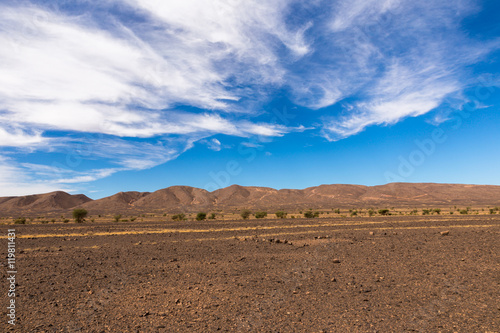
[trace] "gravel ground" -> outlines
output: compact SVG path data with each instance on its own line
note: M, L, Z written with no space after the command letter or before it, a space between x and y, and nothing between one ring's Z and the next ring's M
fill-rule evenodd
M5 310L9 303L6 259L1 262L3 287L1 331L32 332L376 332L500 332L500 216L401 216L319 219L183 222L143 222L108 224L58 224L2 226L1 250L5 259L7 251L7 229L16 228L16 326L9 325Z

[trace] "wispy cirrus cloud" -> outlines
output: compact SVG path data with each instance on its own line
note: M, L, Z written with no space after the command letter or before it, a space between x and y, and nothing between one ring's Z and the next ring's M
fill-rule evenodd
M102 161L103 168L75 168L70 166L43 172L43 165L16 163L14 152L9 151L10 165L4 164L5 172L44 186L76 185L107 177L122 170L144 170L176 158L200 140L205 140L208 148L216 151L223 146L210 136L219 134L249 138L260 138L259 143L294 132L304 131L307 127L261 121L264 106L278 95L284 95L296 104L309 109L309 125L322 122L319 130L326 139L334 141L359 133L369 126L393 124L407 117L423 115L441 105L449 96L458 96L470 80L463 68L500 47L498 42L475 42L461 31L460 21L480 8L475 2L465 0L414 2L407 0L348 0L301 2L293 0L263 1L192 0L176 1L144 0L113 0L100 3L76 2L69 6L64 1L47 3L21 2L0 4L0 147L56 153L76 151L83 145L89 151L78 158ZM346 107L334 114L328 108L340 102ZM445 114L436 121L448 119Z

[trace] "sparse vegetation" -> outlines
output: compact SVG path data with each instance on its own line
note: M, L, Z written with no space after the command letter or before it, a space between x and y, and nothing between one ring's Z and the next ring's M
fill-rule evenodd
M78 208L73 210L73 217L76 223L82 223L87 215L88 214L87 210L86 210L82 208Z
M466 215L467 213L468 215L468 210L466 209L462 209L464 210L460 210L460 214Z
M423 209L422 211L422 215L430 215L431 211L432 210L427 209Z
M320 213L321 212L315 211L317 212L314 212L311 210L304 212L304 217L309 218L314 218L319 217Z
M353 211L351 211L350 216L357 216L358 214L359 213L355 210Z
M440 215L441 211L441 209L437 208L432 210L434 211L432 212L434 212L439 215Z
M197 222L198 221L201 221L206 219L207 213L203 212L199 212L196 217Z
M254 215L255 217L259 219L261 218L265 218L267 216L267 212L263 211L259 212L256 212Z
M181 214L176 214L172 216L172 220L177 221L181 221L186 219L185 216L185 214L183 213L179 213Z
M250 217L251 213L251 211L247 209L245 209L241 211L240 216L244 219L248 219Z
M215 213L211 213L208 218L209 219L215 219L216 218L216 214Z
M275 214L277 218L286 218L287 214L286 212L282 211L277 211Z
M122 215L120 214L118 214L114 216L114 218L115 222L119 222L120 218L121 220Z
M14 222L16 224L26 224L26 218L22 217L17 218Z
M368 212L368 214L370 217L374 215L375 213L376 212L372 209L369 209Z
M377 212L381 215L390 215L390 213L389 209L381 209Z

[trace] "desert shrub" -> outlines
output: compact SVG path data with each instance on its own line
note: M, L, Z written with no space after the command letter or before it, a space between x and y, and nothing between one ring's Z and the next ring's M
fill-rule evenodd
M495 214L495 212L496 214L495 209L489 209L489 213L491 214Z
M251 211L247 209L245 209L241 211L240 216L244 219L248 219L250 217L251 213Z
M17 218L14 222L16 224L26 224L26 218L22 217Z
M304 212L304 217L307 218L311 218L318 217L314 214L318 213L318 215L319 217L319 213L317 212L314 212L310 210L311 211L308 211Z
M136 217L132 217L131 216L130 221L132 221L132 222L136 220Z
M432 212L428 209L423 209L422 212L423 215L430 215L430 212Z
M51 222L54 223L57 221L55 219L51 219Z
M65 223L67 223L71 220L67 219L64 219L63 222Z
M293 215L290 217L293 219L295 219L295 216Z
M267 216L267 212L261 211L263 212L257 212L253 215L257 218L263 218Z
M180 214L176 214L172 216L172 220L180 221L185 220L185 214L181 213Z
M215 213L211 213L209 217L207 218L210 219L215 219L216 218L216 214Z
M390 213L389 209L381 209L377 212L381 215L390 215Z
M82 223L87 215L88 214L87 210L80 208L78 208L73 210L73 217L76 223Z
M286 212L282 211L277 211L275 214L277 218L286 218L287 214Z
M118 214L114 216L114 218L115 222L119 222L120 218L121 220L122 215L120 214Z
M351 212L350 215L351 216L357 216L358 214L359 213L355 210Z
M374 215L375 213L376 212L372 209L369 209L368 212L368 214L370 217Z
M434 212L439 215L441 213L441 209L437 208L432 210L434 211L432 212Z
M312 218L314 217L314 213L311 211L307 211L303 213L305 218Z
M340 209L336 209L335 208L334 213L339 214L340 214Z
M121 222L127 222L130 220L126 219L122 219Z
M453 215L455 213L452 211L450 211L450 215Z
M468 210L466 209L462 209L464 210L460 210L460 214L466 215L467 213L468 215Z
M199 212L196 217L197 222L198 221L201 221L206 219L207 213L203 212Z

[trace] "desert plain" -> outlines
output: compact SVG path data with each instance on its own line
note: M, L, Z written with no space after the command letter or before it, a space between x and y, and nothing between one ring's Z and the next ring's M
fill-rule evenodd
M16 229L16 325L8 325L5 311L9 297L2 291L3 318L0 322L0 331L35 332L500 332L500 214L483 214L473 215L445 214L422 215L358 216L323 215L319 218L251 219L232 218L198 221L174 221L168 217L143 215L140 219L116 222L105 219L80 223L35 223L2 225L2 252L5 257L7 229ZM8 287L5 259L1 271L5 292Z

